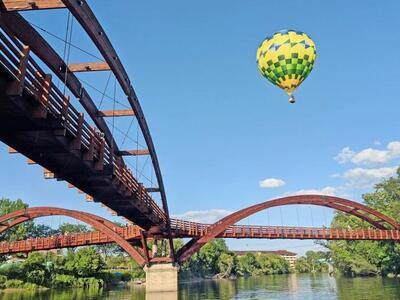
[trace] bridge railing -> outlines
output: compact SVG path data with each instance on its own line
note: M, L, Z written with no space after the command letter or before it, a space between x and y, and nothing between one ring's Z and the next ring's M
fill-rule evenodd
M277 237L286 238L293 237L306 238L308 237L318 239L318 237L323 239L328 238L363 239L367 237L378 239L387 239L400 240L400 232L396 230L363 229L359 229L349 230L345 229L325 228L296 227L278 226L237 225L234 225L227 228L220 237L273 237ZM207 233L210 228L210 224L206 224L195 222L173 219L171 219L171 228L175 233L190 236L201 236Z
M138 198L151 208L152 213L158 216L160 220L165 223L166 219L165 213L145 191L144 187L133 177L132 173L124 164L121 157L116 157L112 150L112 146L108 145L105 140L102 133L88 123L80 112L70 104L69 100L51 80L51 76L47 75L29 53L29 49L12 35L0 30L0 62L11 74L16 82L23 85L23 88L35 99L40 103L41 107L36 113L44 117L49 114L54 118L59 120L63 123L63 127L72 138L79 139L80 147L86 151L90 151L94 160L100 162L103 168L111 167L114 175L127 189L138 196Z

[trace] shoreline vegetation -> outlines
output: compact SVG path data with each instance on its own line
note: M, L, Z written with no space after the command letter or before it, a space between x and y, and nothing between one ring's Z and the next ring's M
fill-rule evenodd
M367 241L339 241L317 242L325 247L328 251L307 251L305 256L297 259L294 268L290 268L289 263L283 258L275 254L259 253L248 253L244 255L237 255L229 250L223 239L216 239L207 244L186 263L180 267L179 276L181 280L197 280L272 275L276 274L329 272L349 277L364 276L378 276L397 277L400 273L400 245L393 242ZM145 272L134 260L126 256L123 250L114 244L109 245L87 246L73 249L4 256L0 256L0 292L10 292L22 290L55 289L63 289L73 287L96 289L144 283ZM387 179L376 185L374 191L363 195L363 200L365 204L391 217L400 222L400 172L398 169L397 176ZM29 238L76 232L83 232L93 230L84 225L64 223L55 229L43 224L35 224L32 220L11 228L0 237L0 241L14 241ZM355 217L336 211L331 224L331 228L350 228L354 229L369 228L369 224ZM0 215L1 215L29 206L21 200L4 199L0 200ZM178 249L183 246L183 240L175 240L175 248Z

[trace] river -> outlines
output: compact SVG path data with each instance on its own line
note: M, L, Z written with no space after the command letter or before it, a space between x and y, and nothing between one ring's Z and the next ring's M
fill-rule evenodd
M327 300L335 299L352 300L375 300L400 299L400 279L374 277L368 278L358 278L330 277L326 274L318 274L314 275L306 274L292 274L290 275L281 275L245 278L240 278L236 280L207 280L195 282L185 282L180 284L178 295L154 294L146 297L145 288L140 286L126 289L114 289L109 291L83 290L79 289L59 291L53 290L37 292L14 292L0 295L1 300L72 300L123 299L151 300L158 299L162 300L177 299L191 300L210 299L233 299L237 300L252 299L287 299L300 300L304 299Z

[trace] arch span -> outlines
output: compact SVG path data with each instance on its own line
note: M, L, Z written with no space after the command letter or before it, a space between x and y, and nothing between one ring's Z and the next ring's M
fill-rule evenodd
M216 237L230 226L249 216L266 209L279 206L301 204L305 204L329 207L355 216L363 220L380 229L384 229L387 227L391 227L395 229L400 229L400 224L393 219L367 206L357 202L333 196L315 195L299 195L275 199L254 205L231 214L223 218L212 225L207 229L207 233L202 238L194 238L187 243L178 253L178 261L181 263L187 260L204 245L212 239Z
M23 222L40 217L60 215L71 217L81 221L93 227L99 231L104 233L128 253L133 258L134 258L139 265L144 266L146 262L142 255L127 241L116 232L113 229L117 226L109 221L101 217L89 213L73 210L51 207L33 207L15 211L0 217L0 234L9 229Z

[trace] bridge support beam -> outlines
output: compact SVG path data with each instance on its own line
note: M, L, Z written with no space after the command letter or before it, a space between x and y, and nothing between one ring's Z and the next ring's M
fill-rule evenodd
M178 267L171 263L160 263L158 264L153 264L149 266L145 266L144 270L146 274L146 294L153 294L171 292L177 292L178 288ZM153 299L159 299L158 297Z

